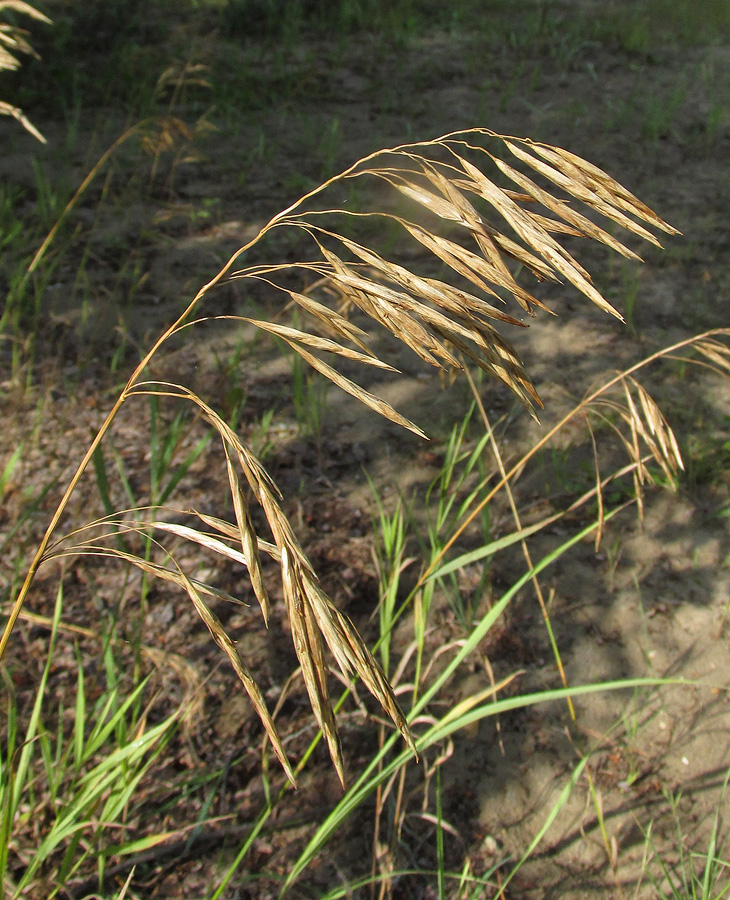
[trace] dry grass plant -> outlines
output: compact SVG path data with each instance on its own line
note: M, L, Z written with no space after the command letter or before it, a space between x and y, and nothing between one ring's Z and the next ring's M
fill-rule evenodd
M593 239L633 260L636 253L572 205L572 199L654 245L660 243L647 226L672 234L676 231L606 173L564 149L474 128L421 143L407 144L368 155L277 214L195 295L179 318L165 330L135 369L69 482L28 570L0 641L1 658L42 563L64 555L103 554L137 566L149 575L176 583L187 595L242 682L291 783L295 775L257 681L211 608L211 599L233 599L214 585L188 576L178 564L166 539L190 541L217 557L234 560L247 569L265 624L269 616L269 592L262 573L262 555L276 561L294 644L311 705L343 785L344 765L327 679L326 646L346 678L357 675L382 706L415 754L417 746L387 678L348 618L327 597L281 506L282 495L258 459L216 409L184 384L152 380L149 365L172 338L206 320L200 309L215 287L227 279L264 283L287 298L286 309L299 308L313 323L311 330L240 316L226 317L276 335L326 378L376 412L423 437L423 431L385 401L336 370L323 353L391 372L396 369L370 349L367 333L349 317L358 310L401 340L424 362L452 374L473 364L505 383L532 415L542 403L514 348L497 326L526 327L522 316L552 311L515 278L510 263L540 280L569 281L595 305L621 320L621 315L596 289L590 275L559 240L577 237ZM58 539L55 534L73 492L124 404L150 395L191 402L219 437L235 520L189 511L133 509L92 523ZM605 386L589 399L604 403L603 417L625 443L638 487L647 476L646 461L651 456L670 477L681 463L675 440L656 404L629 372L613 379L624 390L624 402L604 399ZM448 270L449 281L416 272L387 258L329 223L345 218L390 220ZM351 179L368 177L390 186L397 201L389 211L354 212L318 203L324 192ZM244 255L276 228L293 228L309 236L316 254L312 260L240 266ZM140 534L160 548L161 563L119 547L114 541L120 534ZM717 367L729 369L725 345L708 336L696 347ZM442 549L440 559L499 487L489 492ZM256 533L251 512L253 504L262 509L269 534ZM314 281L312 289L292 289L293 279ZM506 297L518 303L517 316L506 311ZM502 470L501 487L515 474ZM593 495L602 498L599 472Z

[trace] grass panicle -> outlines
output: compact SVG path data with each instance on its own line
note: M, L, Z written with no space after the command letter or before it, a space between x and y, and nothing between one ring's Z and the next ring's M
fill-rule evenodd
M501 327L524 327L525 323L504 308L511 298L519 315L547 309L547 304L515 279L509 265L515 262L537 280L568 281L601 309L621 317L592 284L591 276L558 239L563 236L592 238L629 257L636 255L553 192L560 191L641 238L659 243L645 225L672 234L675 230L600 169L561 148L475 129L370 154L273 217L197 294L177 320L165 330L135 369L72 478L31 564L0 643L1 656L40 565L58 553L106 553L131 562L148 574L180 584L241 679L289 778L295 777L255 679L204 597L220 597L222 592L189 576L179 568L78 533L71 542L50 544L56 528L86 466L95 456L122 405L145 396L191 402L221 440L235 522L199 515L209 532L170 521L159 509L151 520L138 511L123 519L108 518L103 525L113 535L143 533L172 560L175 554L163 543L166 536L192 541L212 553L240 562L248 571L265 623L269 620L269 594L260 557L263 553L276 561L296 653L314 714L325 736L334 765L344 784L344 764L328 685L327 646L345 676L357 675L374 695L415 754L418 746L385 675L349 620L327 597L281 506L281 493L256 457L214 407L184 384L147 381L149 366L171 338L206 318L199 313L212 289L226 279L263 281L287 294L291 304L309 315L328 335L281 323L245 318L246 323L284 340L311 368L379 414L423 437L425 433L386 402L336 370L323 354L391 371L394 367L368 347L367 331L349 320L356 309L395 336L427 364L447 372L463 370L470 362L502 381L531 413L542 404L527 372ZM680 463L676 443L655 404L638 383L626 381L625 407L614 407L629 426L627 443L639 482L646 477L639 442L647 446L669 476ZM446 281L386 259L382 252L336 230L329 222L365 219L389 220L451 273ZM393 209L353 213L319 203L324 191L353 178L377 179L393 188ZM313 257L292 263L241 265L249 251L276 228L294 228L312 239ZM282 281L293 273L313 279L320 290L296 291ZM546 183L544 188L500 158L506 153ZM252 505L263 511L270 535L256 533ZM704 353L723 358L722 352L707 342ZM441 562L434 557L427 578Z

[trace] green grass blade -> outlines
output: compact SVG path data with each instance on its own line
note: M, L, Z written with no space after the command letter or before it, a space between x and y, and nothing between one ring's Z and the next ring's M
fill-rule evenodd
M130 757L132 765L137 764L136 772L129 772L127 759L123 757L117 762L116 769L124 773L121 777L115 774L114 789L105 803L102 813L102 821L115 821L123 812L129 803L139 783L155 760L163 750L172 735L178 715L174 713L158 727L156 732L150 739L147 745L150 749L155 749L147 757L138 760L136 753Z
M111 440L110 443L110 451L113 457L116 470L126 497L129 508L132 509L138 505L138 501L134 494L126 469L123 458Z
M14 685L6 669L2 668L2 677L8 689L7 727L4 759L0 757L0 897L6 882L8 857L14 819L14 809L13 802L15 787L15 780L13 768L13 760L17 735L17 698Z
M109 712L115 705L118 698L116 689L112 689L105 705L104 712L98 716L98 722L87 740L83 755L83 761L85 762L98 751L107 739L109 735L124 719L126 713L137 700L145 688L150 676L146 676L125 699L123 703L109 717Z
M92 460L98 489L100 498L105 511L108 516L113 516L116 512L115 507L111 499L110 488L103 448L99 445L94 452Z
M77 683L74 728L74 768L78 772L81 766L84 756L84 742L86 719L85 683L83 663L80 652L77 645Z
M4 497L6 487L22 455L24 448L24 443L22 440L8 459L0 475L0 498Z
M282 890L281 895L289 888L353 811L360 806L379 784L383 783L402 767L412 762L413 758L410 750L405 749L377 770L378 764L384 761L399 739L399 734L393 734L331 814L327 817L291 869ZM462 716L443 723L439 722L415 741L419 754L470 723L511 710L533 706L537 704L608 691L629 689L639 687L685 683L678 679L641 678L621 681L573 686L509 698L484 705Z
M462 728L486 718L513 710L543 703L592 694L604 691L628 690L633 688L691 684L679 678L646 677L571 686L532 693L494 701L477 706L459 715L452 716L449 712L415 741L419 751L438 743Z
M201 437L186 457L173 471L169 480L160 494L158 501L161 505L165 503L179 483L185 476L188 472L190 468L206 449L210 443L213 436L212 432L208 432L207 434Z
M218 886L210 897L210 900L220 900L231 879L235 874L245 858L254 842L273 812L273 808L268 802L254 824L249 835L244 842L232 863L230 865L223 878Z
M430 573L427 580L443 577L457 570L490 556L515 544L538 532L559 518L561 514L557 514L546 519L488 543L480 547L459 556Z
M502 892L533 853L569 799L588 761L588 757L584 757L575 768L568 782L564 787L546 819L518 862L507 877L501 886Z
M57 591L51 631L45 665L37 691L17 769L15 775L15 780L12 803L13 817L17 810L22 792L25 788L29 769L33 754L34 741L37 734L45 692L51 665L63 603L63 587L61 582Z
M599 524L594 522L571 537L545 556L530 570L526 572L517 581L484 616L461 647L459 651L416 705L411 712L411 716L416 716L449 679L459 666L477 647L512 600L522 588L531 582L533 578L558 559L573 546L588 537ZM604 521L610 520L618 511L614 510L604 516ZM514 534L502 540L515 538Z
M76 782L77 792L68 800L48 833L37 849L18 886L20 893L25 889L40 866L55 850L64 841L73 839L77 833L88 828L97 827L97 818L89 819L89 815L107 790L115 788L121 781L125 786L107 802L104 812L119 812L132 794L127 788L136 786L151 760L144 761L145 755L168 733L178 714L174 713L165 720L134 741L112 753ZM129 769L133 773L130 778Z
M101 501L107 516L112 518L116 516L116 509L111 497L111 491L103 448L100 444L94 451L92 459L95 475L97 487ZM131 549L121 534L117 533L114 538L118 548L127 552Z

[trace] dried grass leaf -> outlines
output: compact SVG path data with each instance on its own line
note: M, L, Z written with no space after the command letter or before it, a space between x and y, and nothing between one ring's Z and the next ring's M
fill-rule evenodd
M527 191L529 196L563 219L567 223L574 228L577 234L598 240L627 258L639 260L640 257L603 229L598 226L589 219L571 208L568 203L555 197L541 188L527 176L515 169L507 163L495 156L490 155L494 162L501 171Z
M500 269L492 265L483 258L475 254L458 244L440 236L432 234L411 223L403 222L404 226L413 237L456 272L488 294L497 297L499 296L484 279L489 279L494 285L507 287L510 282L516 284L511 278L506 282ZM518 287L515 296L524 300L524 306L528 311L534 299L528 292Z
M161 580L168 581L184 588L184 584L178 570L172 570L131 553L119 549L115 547L109 547L89 542L81 542L69 548L61 548L50 552L46 558L50 559L83 554L118 558ZM242 605L248 605L229 593L204 582L190 578L197 590L207 595L224 601ZM139 524L135 524L134 530L139 532ZM167 530L172 531L172 527L168 526Z
M516 368L509 357L505 358L502 354L497 351L495 346L481 346L482 354L478 353L470 346L456 335L451 333L443 335L463 354L484 371L497 377L515 393L535 421L540 422L534 410L535 403L542 409L543 405L528 375L522 367ZM501 344L498 349L505 350ZM440 330L435 325L435 330Z
M394 302L396 292L381 283L349 273L335 276L333 283L348 301L362 310L374 320L385 327L423 360L432 366L442 368L437 356L444 360L449 366L460 367L452 354L412 317L406 313L405 308L408 298L403 294L403 302ZM420 305L416 311L420 313Z
M378 701L398 728L414 755L418 757L416 746L405 718L397 702L389 682L349 619L335 607L313 579L305 577L303 581L303 587L318 625L327 643L334 655L343 674L354 672L359 676L370 692Z
M410 316L404 310L409 310L426 319L430 309L422 302L415 301L408 295L366 278L353 274L336 276L337 283L342 284L355 299L363 295L368 296L375 307L379 307L380 316L390 323L390 328L398 337L409 345L424 360L435 366L441 365L431 354L433 353L445 359L449 365L458 368L459 364L450 353Z
M441 218L464 225L466 223L458 207L443 198L413 183L406 182L398 183L391 180L392 184L402 193L428 209Z
M637 391L645 420L651 434L656 437L661 452L655 457L669 478L673 480L679 470L684 470L684 465L677 441L672 429L656 403L641 384L633 378L629 379Z
M670 234L678 234L679 232L663 220L653 211L622 185L597 166L562 148L538 143L531 144L537 153L561 170L569 177L579 180L582 176L587 186L608 202L613 203L650 224Z
M30 43L26 39L27 31L12 24L0 23L0 71L16 71L22 63L16 54L25 54L38 58L38 54L33 49ZM0 15L7 9L26 15L38 21L50 24L51 20L33 6L21 0L0 0ZM6 109L3 114L9 114L22 121L21 117L7 110L16 110L9 104L3 104Z
M639 446L639 435L645 431L644 425L632 398L627 382L625 379L623 385L627 408L625 419L629 425L631 434L630 444L632 461L637 465L636 471L640 482L644 484L648 477L647 470L643 464Z
M339 621L340 615L317 586L313 570L274 495L277 490L268 476L262 478L260 465L223 420L198 397L180 386L165 385L181 391L174 396L187 395L203 409L223 439L236 453L270 526L277 548L258 539L256 544L282 563L282 574L295 643L314 710L327 739L335 766L342 780L344 773L333 714L326 689L326 668L318 629L324 633L327 642L344 672L351 668L357 672L407 738L410 747L415 747L402 714L384 677L352 626L341 620L339 628L333 626L333 621ZM183 573L173 573L139 559L132 559L149 572L174 581L185 588L215 639L226 652L250 695L288 775L292 777L281 746L264 702L258 689L220 624L200 598L197 585ZM241 554L216 539L184 526L167 523L155 523L155 527L180 535L233 559L246 563L246 553ZM201 520L229 538L240 539L239 529L221 519L196 513ZM317 607L308 608L312 597ZM303 598L309 601L305 612ZM118 550L113 555L124 557Z
M47 24L51 24L51 19L37 9L29 3L24 0L0 0L0 14L4 9L9 9L19 13L28 15L29 17Z
M601 477L599 455L594 431L589 417L585 415L585 421L589 434L593 453L595 477L595 494L597 502L598 512L595 542L594 544L596 552L598 552L601 542L603 534L605 519L605 510L603 490L603 481Z
M196 544L218 555L225 557L245 566L248 568L248 560L245 554L231 547L222 541L208 534L199 531L189 526L156 520L149 523L151 529L170 533ZM240 541L240 531L234 526L230 524L229 536Z
M220 533L237 540L240 535L236 526L219 518L205 514L194 509L190 511L205 523ZM280 563L280 552L276 545L266 541L257 536L257 545L260 552L264 552L274 560ZM227 548L232 553L237 554L234 558L240 560L240 556L237 551ZM185 526L175 526L181 528ZM201 532L195 532L197 535ZM221 545L225 547L228 545Z
M493 245L498 253L502 253L508 258L513 260L526 268L539 280L549 280L556 283L561 283L551 267L539 257L532 253L525 247L493 228L486 225L483 232L474 234L477 244L483 249L488 237L489 245ZM525 289L518 285L518 289L524 294L531 298L530 303L549 311L540 301L528 294Z
M539 224L535 218L523 210L477 168L466 159L459 158L465 170L478 186L480 195L498 211L519 236L558 272L570 281L600 308L623 321L623 317L600 293L592 284L589 273L555 240Z
M525 327L523 322L505 313L478 297L436 279L420 277L405 267L384 259L374 252L349 239L338 235L343 244L366 263L381 272L386 277L408 290L412 296L421 297L449 311L462 313L467 310L520 327ZM495 293L490 293L501 300Z
M0 115L7 115L14 118L31 134L42 143L46 144L46 139L35 127L19 108L15 107L4 101L0 101Z
M674 484L678 468L684 468L674 436L655 403L632 377L623 379L623 386L626 399L626 407L618 407L619 414L629 426L631 434L630 439L618 432L634 464L634 478L637 491L637 502L640 517L643 517L643 499L641 487L645 482L654 480L645 464L645 458L639 454L639 438L646 445L650 452L648 459L653 459L659 466L668 482ZM629 388L630 384L637 388L644 417L639 413Z
M696 341L693 346L698 352L716 365L725 374L730 374L730 348L725 344L719 341L713 340L703 340L701 341Z
M187 398L201 409L207 419L219 433L223 442L234 449L239 459L242 469L257 500L262 490L270 491L281 497L279 490L269 475L253 454L245 447L236 434L219 414L196 394L183 386L178 384L152 383L161 384L165 387L174 389L171 395ZM142 392L135 389L135 393Z
M575 227L540 214L531 212L530 217L542 228L550 234L562 234L577 237L584 237L585 235Z
M369 352L364 342L367 338L366 332L356 326L343 316L323 304L304 294L291 290L287 292L293 301L308 313L323 323L326 327L360 347L365 352Z
M469 230L480 230L485 223L482 217L459 189L457 181L452 177L447 178L436 166L426 163L424 167L424 173L431 183L441 191L458 210L462 220Z

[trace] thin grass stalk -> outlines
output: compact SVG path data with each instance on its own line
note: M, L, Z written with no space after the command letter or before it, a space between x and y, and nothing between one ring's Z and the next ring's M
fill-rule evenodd
M439 900L445 900L444 857L443 831L442 812L441 781L441 769L439 765L436 771L436 809L437 821L436 825L437 853L437 887Z
M380 884L380 896L385 896L383 885L387 880L397 880L402 883L411 876L420 877L427 876L437 878L438 870L415 868L400 868L388 873L373 877L365 876L332 889L325 894L319 896L319 900L341 900L345 898L349 900L356 896L355 892L364 888L370 888L371 892ZM472 876L468 859L461 872L444 870L444 878L457 883L454 900L465 900L466 896L471 896L472 900L481 900L482 897L489 896L489 890L495 887L489 879L494 875L499 877L498 867L499 863L492 867L480 877ZM470 895L466 894L468 884L476 890Z
M513 519L518 531L522 531L522 524L511 487L511 482L507 475L502 456L482 400L471 375L469 368L465 366L465 375L482 418L484 426L488 434L493 453L506 491ZM565 671L540 583L536 575L532 579L532 585L539 604L553 654L563 686L568 687ZM528 570L534 570L530 552L524 537L520 542ZM572 721L576 722L576 714L572 701L568 695L567 702L568 709ZM599 531L602 524L599 517Z
M73 209L104 166L117 150L132 137L151 124L158 122L157 118L150 118L137 123L129 128L105 151L91 170L71 198L33 257L19 286L18 290L22 292L29 278L38 266L66 218Z
M370 896L371 900L375 899L375 889L378 860L380 854L379 850L382 815L384 807L384 800L382 783L379 782L376 791L374 805L374 821L371 858L371 871ZM382 759L382 754L385 738L385 730L382 724L378 727L378 754ZM385 889L385 882L383 882L378 896L378 900L383 900Z
M499 715L511 710L534 706L540 703L564 700L569 695L578 697L596 693L630 688L674 684L691 684L680 679L638 678L615 682L608 682L591 685L575 685L568 689L561 688L533 694L529 694L489 703L477 708L458 720L449 722L443 726L436 725L417 739L419 753L444 740L459 729L488 717ZM318 853L329 838L340 828L342 823L372 792L376 786L394 775L411 760L409 751L400 751L378 772L379 759L373 760L353 785L333 813L328 816L290 870L279 896L282 897ZM383 749L383 756L395 748L397 737L391 734Z
M133 392L135 387L148 365L159 349L178 329L205 294L222 279L240 253L255 243L256 237L245 247L232 256L226 266L198 292L177 320L164 331L136 367L124 388L112 407L79 464L60 501L42 538L14 604L0 640L0 661L3 656L10 636L32 585L38 568L42 562L50 540L81 478L105 437L123 404ZM263 228L259 236L265 232Z
M524 864L531 856L573 792L588 761L586 757L579 762L546 819L533 839L507 877L501 884L496 896L497 900L504 900L504 892L509 884Z

